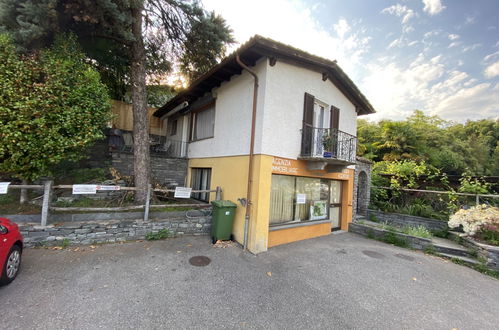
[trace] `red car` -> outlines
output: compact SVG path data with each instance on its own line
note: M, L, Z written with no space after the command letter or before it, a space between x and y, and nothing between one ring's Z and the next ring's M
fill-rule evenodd
M20 268L23 245L23 238L18 229L18 225L5 218L0 218L0 267L1 265L0 274L0 285L4 285L8 284L14 280L18 273Z

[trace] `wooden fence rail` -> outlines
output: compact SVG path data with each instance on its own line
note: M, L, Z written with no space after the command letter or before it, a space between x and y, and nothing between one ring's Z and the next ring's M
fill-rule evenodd
M121 211L144 210L144 221L149 221L149 212L151 208L183 207L196 208L202 208L209 207L212 205L205 203L175 204L150 204L152 192L157 192L170 193L176 191L173 189L161 189L157 188L153 189L151 185L148 186L148 191L145 204L120 207L52 207L50 204L52 194L55 189L73 189L73 185L53 185L53 181L47 181L42 185L9 185L8 189L35 189L39 190L43 189L43 196L41 216L41 225L46 227L49 214L49 211L65 211L88 212L112 212ZM222 192L221 186L213 190L192 190L191 193L216 193L215 200L221 200ZM119 186L119 190L115 191L135 191L139 189L136 187L127 187Z

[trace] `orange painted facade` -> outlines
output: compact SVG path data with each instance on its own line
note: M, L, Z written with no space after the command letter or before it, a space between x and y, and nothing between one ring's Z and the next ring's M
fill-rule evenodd
M353 205L354 169L345 169L338 173L331 173L324 170L308 170L306 161L283 158L277 157L273 157L272 168L272 174L288 175L293 176L321 178L342 181L342 188L340 226L341 230L348 230L348 224L352 221ZM268 247L270 247L310 238L323 236L331 233L331 225L327 223L312 225L310 221L292 228L269 230L268 243Z

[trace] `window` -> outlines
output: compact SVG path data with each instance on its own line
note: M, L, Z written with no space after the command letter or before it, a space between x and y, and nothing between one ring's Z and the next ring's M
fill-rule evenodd
M191 186L193 190L210 190L211 178L211 168L192 168L191 177ZM199 200L208 202L210 194L208 192L196 193L192 192L192 197Z
M169 121L168 124L168 131L170 136L173 136L177 134L177 129L178 121L176 118L175 120Z
M214 104L201 111L192 113L192 120L191 141L201 140L202 139L214 137L215 108Z
M281 175L272 175L270 210L270 225L297 223L307 221L331 219L333 228L339 227L339 221L341 202L341 181L316 178L300 177Z

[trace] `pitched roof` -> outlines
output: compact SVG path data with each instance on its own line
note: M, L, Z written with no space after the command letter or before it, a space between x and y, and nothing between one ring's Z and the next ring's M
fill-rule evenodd
M304 67L314 71L321 72L324 78L330 79L335 85L356 107L358 115L370 114L375 112L374 108L353 82L336 63L336 62L313 55L301 50L261 36L256 35L234 52L197 79L185 90L178 94L155 112L154 116L159 117L163 116L182 103L186 101L190 103L202 96L213 88L220 86L222 82L227 81L234 75L241 74L242 69L235 60L238 53L243 62L252 67L261 57L266 57Z

